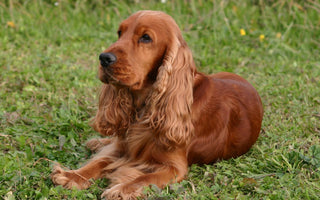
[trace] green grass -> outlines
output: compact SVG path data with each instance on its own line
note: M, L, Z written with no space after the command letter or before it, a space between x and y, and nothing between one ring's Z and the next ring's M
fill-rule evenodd
M90 157L90 153L84 146L85 141L97 135L88 125L96 110L98 90L101 84L96 77L99 53L116 40L116 31L120 22L134 12L143 9L162 10L173 16L183 31L183 35L193 52L199 70L208 73L227 71L239 74L249 80L260 93L265 111L261 135L256 143L248 153L241 157L204 166L191 166L187 179L178 184L171 185L161 191L154 187L146 191L149 199L319 199L320 195L320 21L320 2L315 0L302 1L294 0L262 1L254 0L242 1L232 0L226 1L182 0L162 2L158 1L101 1L56 1L31 0L27 1L6 0L0 3L0 176L0 198L9 199L100 199L100 195L109 183L105 180L95 181L94 185L85 191L67 190L53 185L49 177L53 164L58 162L71 169L79 167ZM246 35L240 36L240 29L245 29ZM259 39L261 35L265 36L263 40Z

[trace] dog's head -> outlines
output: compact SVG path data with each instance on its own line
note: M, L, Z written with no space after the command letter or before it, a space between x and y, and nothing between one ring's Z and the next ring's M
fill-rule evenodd
M153 84L156 80L159 68L167 61L172 62L175 58L180 47L185 43L182 38L180 30L174 20L168 15L162 12L156 11L139 11L128 18L121 23L118 30L118 40L102 53L99 56L100 61L99 74L99 78L102 82L117 85L127 86L134 90L138 90L142 88L147 84Z

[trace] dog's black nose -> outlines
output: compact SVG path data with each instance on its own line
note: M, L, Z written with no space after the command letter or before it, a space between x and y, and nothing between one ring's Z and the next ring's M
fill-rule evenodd
M111 65L116 62L117 58L113 53L102 53L99 55L99 59L102 66L106 68L107 67Z

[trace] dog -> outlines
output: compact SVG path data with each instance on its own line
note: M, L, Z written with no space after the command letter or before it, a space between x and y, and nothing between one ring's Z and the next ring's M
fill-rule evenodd
M209 164L224 159L235 158L247 152L256 141L260 132L263 115L263 107L259 95L252 85L240 76L225 72L209 75L197 71L192 54L185 41L178 26L172 17L160 11L138 11L122 22L118 30L118 40L100 55L99 78L103 82L100 94L98 111L93 121L93 128L102 135L108 137L90 140L87 144L88 148L97 152L89 162L80 169L65 171L59 166L55 166L51 175L53 183L69 188L87 189L90 185L90 179L106 178L110 179L110 186L101 195L107 199L135 199L142 195L143 187L153 184L161 188L170 183L178 182L184 179L188 171L188 166L192 164Z

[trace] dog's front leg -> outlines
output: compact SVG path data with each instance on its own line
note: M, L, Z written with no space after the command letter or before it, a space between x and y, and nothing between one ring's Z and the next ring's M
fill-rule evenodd
M117 171L112 174L110 174L119 177L123 177L123 179L127 176L130 181L116 182L118 183L106 191L101 195L107 199L119 199L128 200L135 199L143 194L143 188L152 184L156 185L160 188L162 188L168 184L178 182L184 178L188 171L187 167L187 163L186 161L182 163L164 164L156 167L156 171L149 173L139 174L136 178L134 174L128 173L136 170L132 169L118 170L122 172L118 175ZM130 178L135 177L134 180Z
M116 157L119 156L119 149L116 147L118 146L116 142L114 142L102 148L100 152L93 157L88 163L79 169L75 170L69 170L65 171L59 166L55 166L51 175L52 182L57 185L61 185L66 188L70 189L74 187L80 189L84 189L88 188L91 184L90 179L96 179L100 178L109 172L107 168L109 164L113 163Z
M86 165L79 169L75 170L70 170L66 171L64 170L59 166L55 166L51 175L51 178L54 184L59 185L61 185L66 188L70 189L75 188L80 189L84 189L88 188L91 184L90 180L92 179L96 179L100 178L103 174L104 173L104 169L110 162L108 159L104 158L98 158L100 159L95 159L88 162Z

